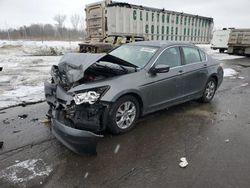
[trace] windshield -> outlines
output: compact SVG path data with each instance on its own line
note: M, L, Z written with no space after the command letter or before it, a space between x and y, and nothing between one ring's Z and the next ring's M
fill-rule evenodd
M159 48L154 47L138 46L128 45L124 45L116 49L109 53L111 55L118 58L128 62L141 68L145 66L153 56Z

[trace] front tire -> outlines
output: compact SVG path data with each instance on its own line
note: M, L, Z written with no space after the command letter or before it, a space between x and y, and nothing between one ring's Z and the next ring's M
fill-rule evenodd
M138 101L136 98L130 95L129 95L122 97L116 101L114 105L112 107L110 112L109 123L108 127L110 131L114 134L121 134L127 132L133 128L137 121L139 117L140 111L140 109Z
M215 79L213 78L211 78L207 81L205 89L203 93L203 95L200 99L201 102L204 103L208 103L212 100L214 96L216 91L217 83Z

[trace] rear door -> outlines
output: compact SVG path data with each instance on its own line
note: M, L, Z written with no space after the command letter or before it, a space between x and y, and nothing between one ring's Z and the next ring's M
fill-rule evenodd
M182 53L185 65L183 67L184 71L183 76L184 85L183 90L183 97L188 97L194 95L201 94L203 91L208 78L207 79L208 72L207 68L208 64L207 63L207 59L205 53L201 51L197 48L192 46L182 46L181 49L182 49Z

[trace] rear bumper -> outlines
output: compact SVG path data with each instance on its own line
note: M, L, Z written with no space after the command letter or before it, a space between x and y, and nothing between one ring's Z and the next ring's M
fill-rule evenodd
M104 136L94 134L94 133L87 131L76 129L66 126L58 121L56 119L52 118L52 124L53 124L52 128L52 132L58 140L68 148L73 151L79 154L86 154L84 153L96 154L96 148L98 140Z

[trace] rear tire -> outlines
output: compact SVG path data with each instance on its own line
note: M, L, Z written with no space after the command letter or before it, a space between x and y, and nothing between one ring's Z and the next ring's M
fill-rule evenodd
M140 111L139 103L137 99L134 97L130 95L128 95L118 99L114 104L111 109L109 117L109 122L108 127L110 131L114 134L121 134L127 132L132 129L135 125L139 117Z
M216 91L217 83L215 79L214 78L210 78L207 82L205 88L204 93L203 91L203 95L200 99L200 102L204 103L208 103L211 102L214 96Z

